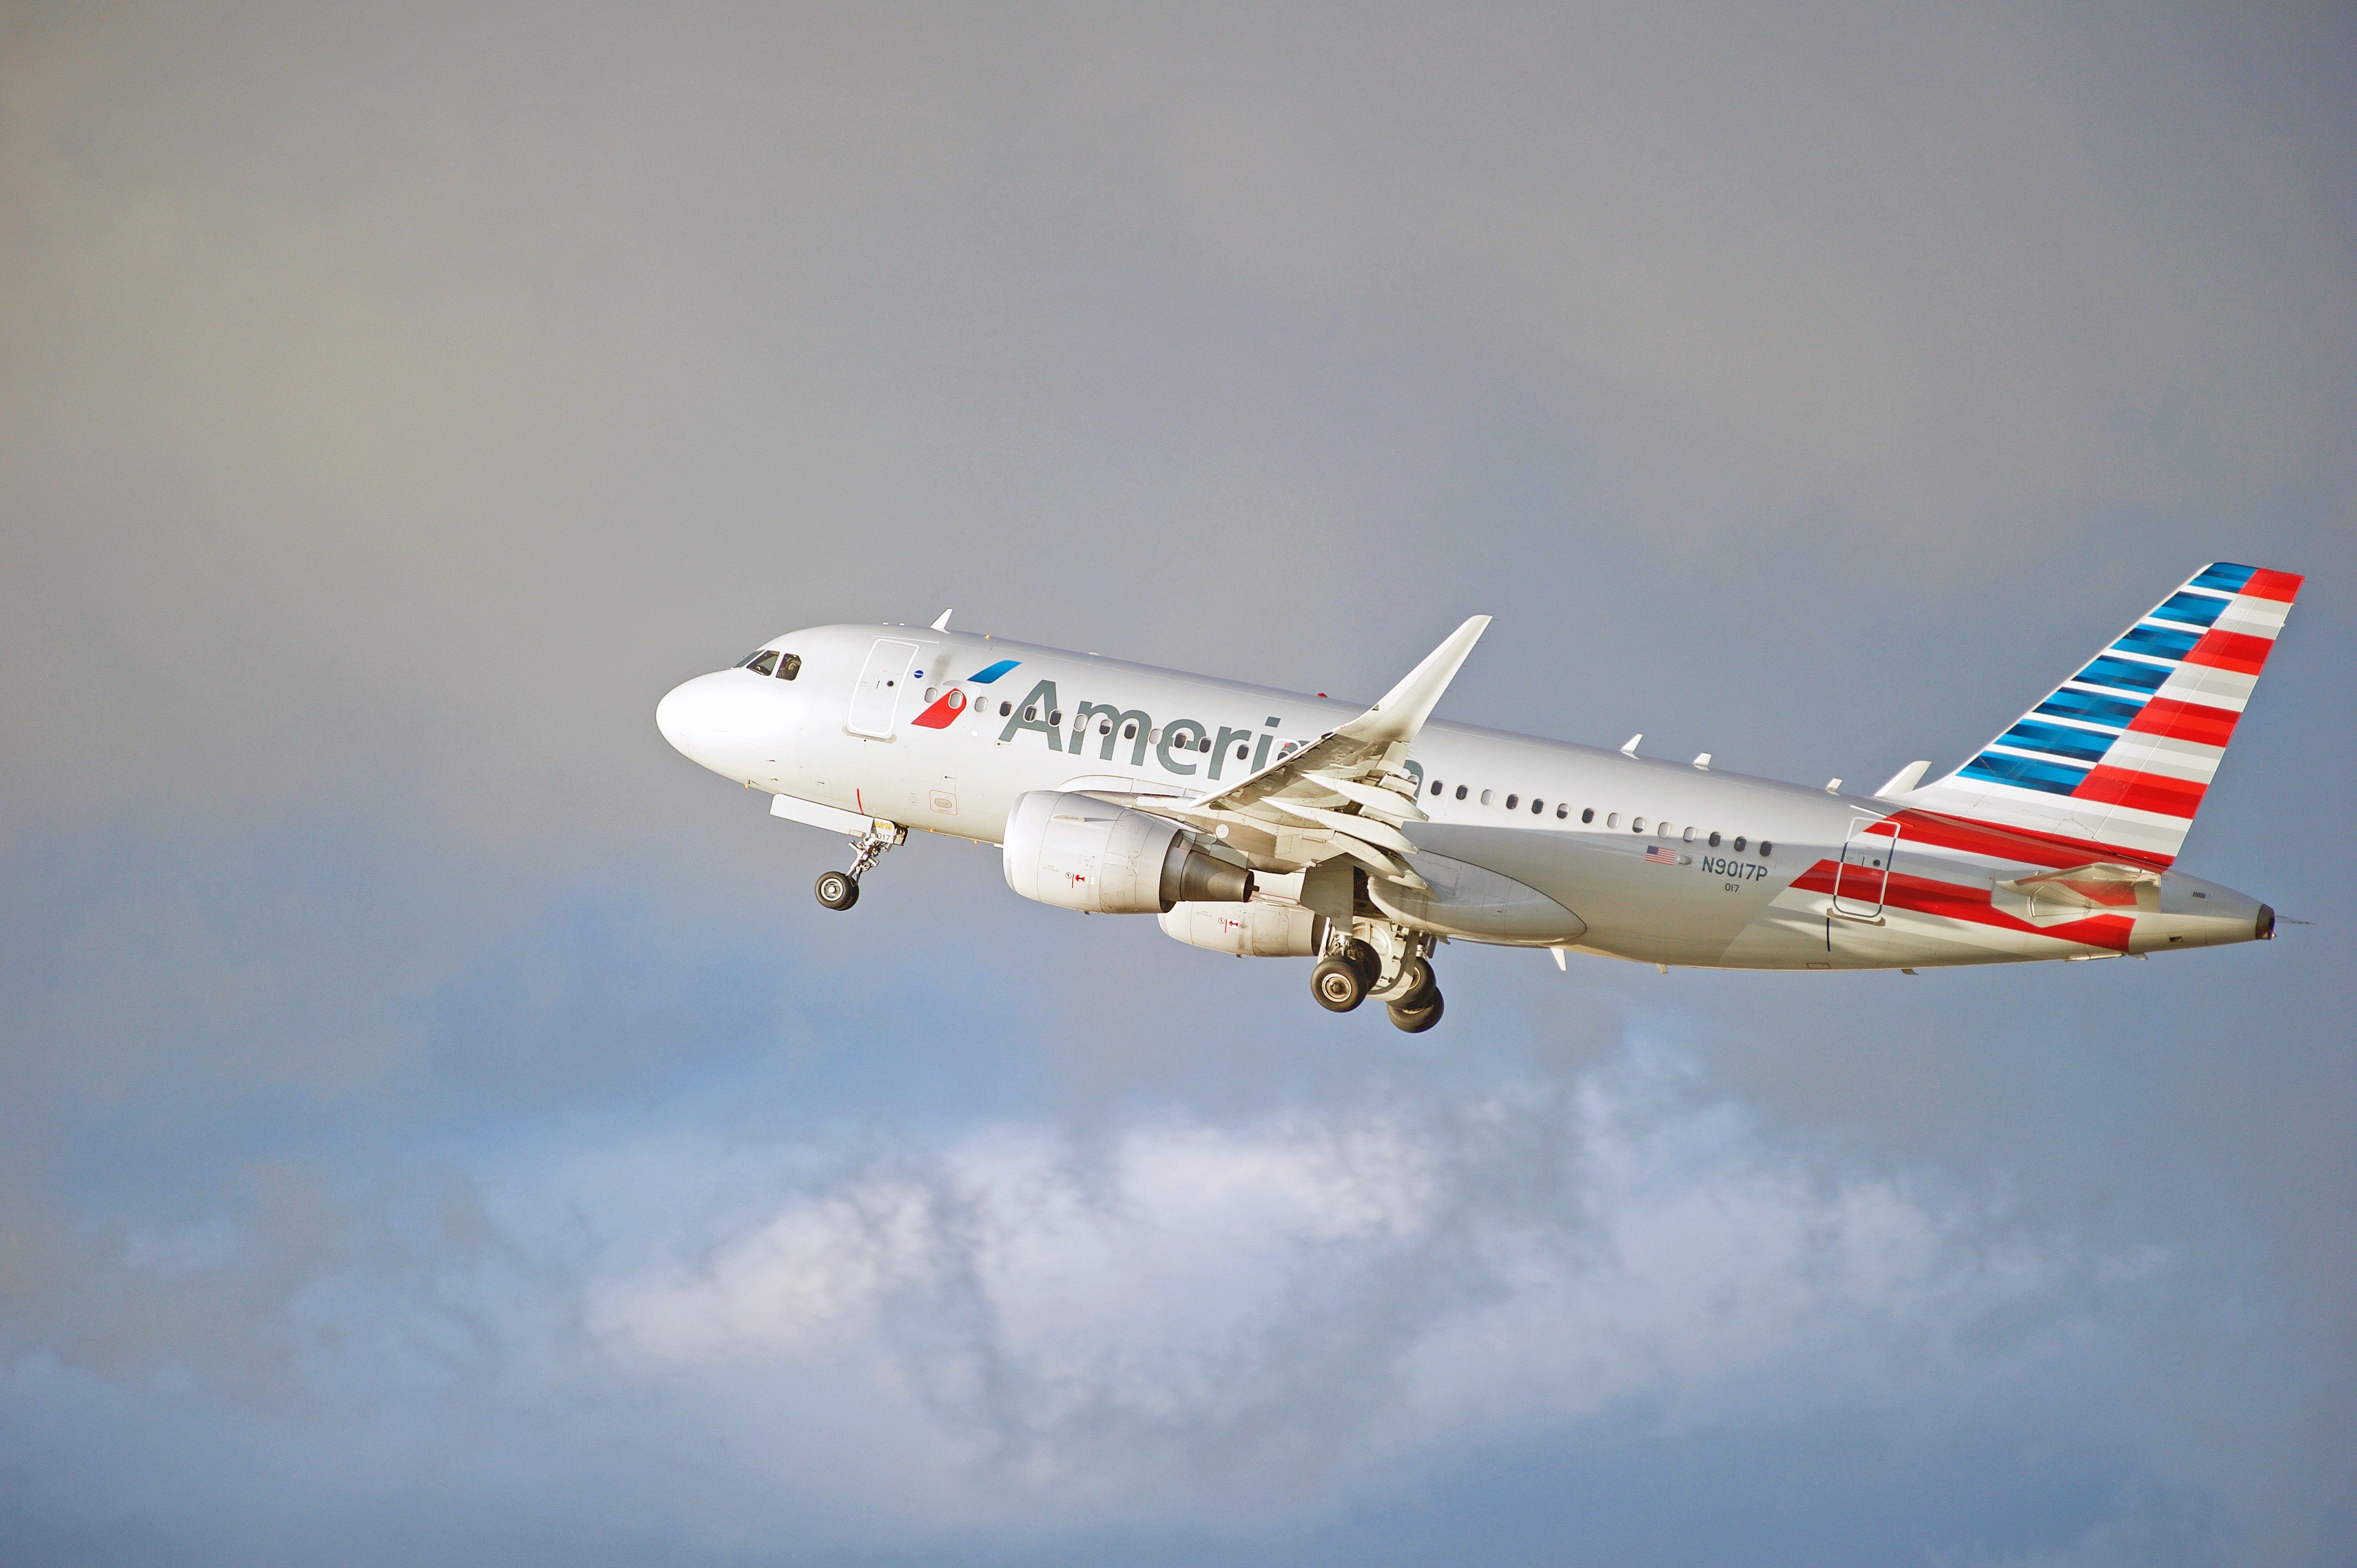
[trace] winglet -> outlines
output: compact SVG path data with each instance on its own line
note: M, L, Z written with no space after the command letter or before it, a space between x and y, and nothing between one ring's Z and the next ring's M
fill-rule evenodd
M1367 712L1335 733L1359 742L1396 743L1412 742L1491 619L1487 614L1470 618Z
M940 617L931 624L931 628L939 631L947 631L952 610L945 608Z

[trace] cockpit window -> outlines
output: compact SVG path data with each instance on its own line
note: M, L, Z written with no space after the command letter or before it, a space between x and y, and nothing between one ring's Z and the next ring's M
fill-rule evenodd
M779 656L775 650L764 650L747 666L755 675L770 676L775 672Z
M733 668L742 669L748 667L766 650L761 649L758 649L737 661Z
M789 652L784 654L777 671L777 678L788 681L793 680L797 677L803 662L799 655Z

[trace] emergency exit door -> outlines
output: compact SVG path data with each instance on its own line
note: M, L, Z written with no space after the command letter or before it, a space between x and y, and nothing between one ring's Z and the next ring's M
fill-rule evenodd
M1854 819L1835 875L1834 912L1859 918L1880 916L1886 898L1888 881L1900 834L1898 823L1889 819L1861 817Z

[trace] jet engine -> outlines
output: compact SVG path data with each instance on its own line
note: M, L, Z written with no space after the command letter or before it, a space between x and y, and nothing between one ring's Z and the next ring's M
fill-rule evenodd
M1255 898L1244 904L1181 903L1158 917L1163 931L1189 944L1236 956L1315 957L1326 950L1326 918L1298 905Z
M1090 913L1164 913L1181 902L1241 903L1252 896L1251 871L1207 851L1199 840L1169 822L1078 793L1040 790L1022 794L1010 814L1004 839L1003 864L1007 883L1017 893L1044 903Z

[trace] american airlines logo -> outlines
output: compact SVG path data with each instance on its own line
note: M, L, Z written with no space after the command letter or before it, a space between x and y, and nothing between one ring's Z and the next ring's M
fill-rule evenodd
M1098 761L1113 762L1124 749L1129 768L1144 768L1150 750L1158 767L1179 777L1198 774L1216 781L1232 768L1238 775L1265 768L1273 753L1280 758L1297 747L1293 741L1280 742L1274 729L1281 721L1270 715L1259 728L1214 725L1189 717L1158 724L1144 710L1083 701L1073 709L1068 736L1056 682L1042 678L1019 703L1010 702L999 741L1009 744L1023 731L1037 732L1050 750L1078 757L1087 753L1093 739ZM969 696L964 687L991 685L1019 665L1017 660L1002 659L949 689L909 722L920 728L945 729L985 700L982 695Z
M939 729L947 727L965 711L969 700L962 687L954 686L909 722L916 726ZM1018 666L1018 660L1002 660L967 677L967 684L988 685Z

